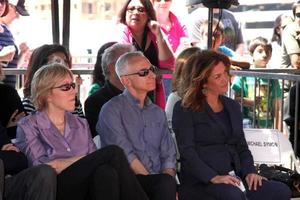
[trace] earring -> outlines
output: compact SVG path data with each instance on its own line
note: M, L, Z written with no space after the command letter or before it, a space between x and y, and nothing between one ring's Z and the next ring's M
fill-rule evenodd
M203 95L205 95L207 91L205 88L201 88L203 89L201 91Z

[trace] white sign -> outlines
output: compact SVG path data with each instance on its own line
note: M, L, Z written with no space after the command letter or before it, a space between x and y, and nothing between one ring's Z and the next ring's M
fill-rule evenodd
M279 139L279 136L278 131L270 129L244 129L245 135L246 140L249 148L254 158L255 163L277 164L281 164L281 147Z

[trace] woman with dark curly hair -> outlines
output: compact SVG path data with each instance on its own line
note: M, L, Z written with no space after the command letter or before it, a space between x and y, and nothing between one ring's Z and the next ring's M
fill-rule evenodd
M119 42L133 44L137 50L141 51L148 59L152 64L162 69L174 69L174 58L173 53L168 40L161 29L160 26L156 20L156 16L152 4L150 0L127 0L121 10L119 14L119 22L124 25L120 29L121 35ZM166 100L164 90L162 83L161 77L157 79L154 102L164 109Z

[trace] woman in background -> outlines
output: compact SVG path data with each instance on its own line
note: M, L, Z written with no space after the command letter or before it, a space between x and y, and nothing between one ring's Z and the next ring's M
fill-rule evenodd
M155 12L151 3L150 0L127 0L123 6L119 14L119 22L122 24L120 32L121 35L119 39L121 43L127 43L131 44L135 46L137 50L141 51L148 59L152 64L162 69L168 69L172 70L174 67L174 58L172 50L169 43L159 25L156 19ZM155 93L155 98L152 98L157 105L164 109L166 101L164 90L161 78L157 78L156 88Z
M189 42L188 41L188 35L186 26L182 24L176 16L170 10L172 4L172 0L151 0L154 9L156 13L156 17L159 24L162 30L166 36L170 45L171 45L173 52L177 55L183 50L191 46ZM171 92L171 86L172 74L164 74L163 76L163 80L166 97L168 97Z

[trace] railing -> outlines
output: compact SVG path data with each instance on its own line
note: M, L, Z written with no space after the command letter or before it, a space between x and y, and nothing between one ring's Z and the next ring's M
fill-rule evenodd
M257 69L253 70L231 70L229 74L237 76L251 77L269 79L281 80L281 87L283 88L286 81L290 81L297 82L296 87L296 95L295 106L296 104L295 113L295 119L294 134L295 132L294 141L294 150L297 145L298 141L297 142L298 134L298 124L297 124L299 117L298 109L299 105L299 96L298 91L300 80L300 70L290 69ZM91 75L93 72L93 64L76 64L71 70L74 75ZM24 74L26 73L26 69L19 69L3 68L4 74L7 75L17 75L18 86L22 87L24 85L19 80L24 80ZM159 70L158 74L169 74L173 72L169 70ZM78 87L78 96L80 96L81 87ZM282 124L283 109L281 111L281 117L280 121ZM283 108L284 104L283 100L281 107ZM284 98L284 94L282 94L282 101ZM255 115L253 120L255 123ZM241 101L242 106L244 101ZM254 109L256 106L254 102ZM81 98L84 100L86 98ZM228 95L232 96L231 94Z
M25 80L24 76L26 73L27 69L8 68L2 68L4 75L16 75L16 82L17 88L15 89L19 89L23 87L24 85L24 80ZM73 64L71 70L74 75L92 75L93 73L94 64ZM158 70L158 74L170 74L173 72L170 70ZM78 88L77 93L80 98L81 95L81 87L79 84ZM84 99L86 98L82 98L80 99Z
M258 82L258 78L268 79L268 89L269 91L270 84L270 80L281 80L281 88L285 88L285 83L290 82L288 81L295 82L296 88L295 109L294 133L294 151L296 151L298 142L298 123L299 115L298 111L299 103L299 92L300 74L300 70L292 69L254 69L256 70L250 69L252 70L231 70L230 73L231 75L247 77L253 77L255 78L255 87L259 87L259 84L256 84L257 80ZM284 110L283 109L284 105L286 102L284 100L286 96L284 93L288 92L283 90L281 100L281 120L280 118L281 125L280 127L282 128L283 119L283 114ZM255 112L253 112L254 114L253 119L253 123L255 123ZM243 108L243 98L241 98L241 104ZM255 111L256 106L254 101L253 111L254 109ZM241 97L243 97L243 94L241 94ZM255 93L256 89L254 89ZM269 97L267 97L268 99L269 101ZM231 89L230 92L232 92ZM253 95L256 96L256 94ZM268 115L267 118L269 117Z

